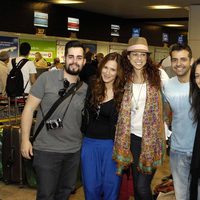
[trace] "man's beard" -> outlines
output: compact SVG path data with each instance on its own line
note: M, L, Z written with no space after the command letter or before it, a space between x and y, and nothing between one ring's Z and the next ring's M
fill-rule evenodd
M74 71L75 70L71 70L70 66L73 64L66 66L65 64L64 66L65 70L68 74L76 76L79 75L80 71L80 66L78 65L76 63L76 66L78 66L78 70Z

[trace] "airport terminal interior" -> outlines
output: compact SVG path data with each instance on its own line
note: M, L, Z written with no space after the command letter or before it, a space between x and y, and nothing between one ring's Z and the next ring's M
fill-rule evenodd
M16 1L8 0L1 6L0 21L0 51L8 51L10 55L10 59L19 56L19 47L21 43L27 42L31 45L31 49L28 59L34 61L36 52L40 52L48 66L37 66L37 78L44 72L47 71L53 66L55 59L59 60L59 67L62 68L65 61L64 55L65 45L69 40L80 40L89 51L91 51L94 57L99 53L106 55L112 52L117 52L121 54L127 47L128 41L131 37L144 37L148 40L150 55L154 63L158 65L161 61L169 56L170 46L175 43L189 43L194 51L194 58L199 57L198 53L200 48L200 28L198 24L200 9L199 0L188 0L179 1L161 0L157 1L117 0L113 1L109 0L88 0L68 2L63 3L58 0L22 0ZM0 140L2 137L4 126L19 126L21 114L24 106L24 99L10 99L6 97L0 97ZM2 164L0 160L0 200L32 200L36 199L36 185L31 188L29 184L9 183L5 182L2 177ZM152 182L152 190L163 181L161 180L171 175L169 164L169 157L166 152L165 160L163 166L159 167ZM130 181L123 175L123 187L121 186L120 191L119 200L134 200L134 191L131 190ZM70 200L84 200L84 191L80 180L78 180L77 188L70 197ZM0 149L2 146L2 141L0 141ZM162 8L162 6L170 6L166 8ZM156 2L155 6L152 2ZM164 1L166 5L162 5Z

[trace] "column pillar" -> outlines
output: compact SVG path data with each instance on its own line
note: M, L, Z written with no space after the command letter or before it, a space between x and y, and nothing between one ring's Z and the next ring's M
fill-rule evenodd
M188 43L192 49L194 59L196 59L200 57L200 5L191 5L189 8L189 17L188 39Z

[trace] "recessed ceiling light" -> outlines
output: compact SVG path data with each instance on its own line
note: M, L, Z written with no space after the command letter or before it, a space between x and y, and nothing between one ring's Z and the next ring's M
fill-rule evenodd
M77 0L51 0L52 3L61 4L74 4L85 3L85 1Z
M179 9L182 7L170 5L151 5L153 6L148 6L148 8L153 9Z
M185 25L179 24L163 24L163 26L172 27L183 27Z

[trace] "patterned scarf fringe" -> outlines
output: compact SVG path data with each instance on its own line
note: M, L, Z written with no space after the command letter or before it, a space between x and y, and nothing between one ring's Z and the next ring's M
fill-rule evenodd
M158 167L162 166L165 156L165 143L163 140L162 145L162 149L161 153L162 152L160 156L158 156L157 160L155 160L151 163L143 162L140 160L138 164L138 170L143 173L146 174L152 174L152 172L154 172Z
M131 163L133 162L133 158L131 152L121 153L117 152L117 151L115 148L113 151L113 161L114 159L117 163L117 169L116 174L120 176L122 175L123 170L128 168Z

